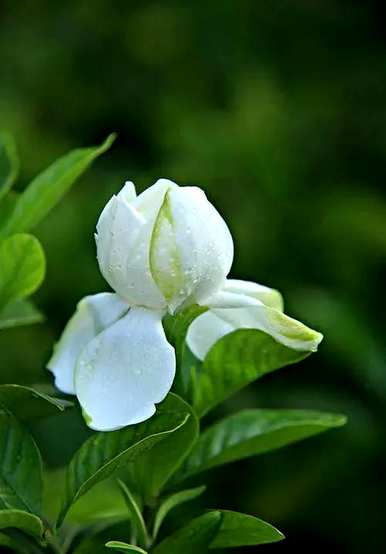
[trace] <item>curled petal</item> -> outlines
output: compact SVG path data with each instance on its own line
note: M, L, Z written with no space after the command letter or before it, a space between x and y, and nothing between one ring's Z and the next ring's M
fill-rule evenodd
M115 430L130 424L134 424L146 420L155 413L155 404L162 401L171 388L175 372L175 355L173 347L167 342L162 325L162 313L144 308L132 308L129 313L92 340L83 351L78 361L75 377L76 392L84 413L87 424L93 429L101 431Z
M282 296L280 292L276 290L263 285L248 281L232 279L227 279L222 290L226 292L245 296L253 299L257 299L267 306L282 311L284 306Z
M131 305L142 305L155 309L161 309L166 306L165 299L153 279L150 269L150 245L153 227L167 190L169 186L168 181L162 180L134 199L131 184L127 184L118 195L112 197L102 212L97 225L96 241L98 262L103 276L113 289L121 295Z
M203 191L196 187L182 187L174 186L167 192L156 222L152 243L151 258L151 268L153 276L166 297L170 311L174 312L184 302L202 302L222 286L230 269L233 259L233 241L227 225L215 208L207 199Z
M118 295L111 293L102 293L85 297L79 302L75 313L69 321L66 326L59 341L54 348L54 352L46 367L54 374L56 387L65 393L74 394L74 373L77 359L80 353L89 341L93 339L96 335L121 317L128 311L129 307Z
M287 316L281 311L271 308L256 300L256 304L242 307L220 308L214 308L196 318L189 328L187 336L187 344L196 357L203 360L210 349L220 338L238 329L255 329L260 330L270 335L278 342L292 349L302 351L316 351L323 337L321 334L309 328L300 322Z

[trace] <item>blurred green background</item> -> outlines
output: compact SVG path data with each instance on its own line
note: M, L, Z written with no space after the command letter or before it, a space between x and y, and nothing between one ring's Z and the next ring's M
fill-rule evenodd
M56 338L82 295L108 289L97 268L93 235L96 218L109 197L128 179L135 181L140 191L161 176L203 187L228 222L236 242L236 256L232 275L280 288L286 298L287 312L326 334L319 353L300 364L273 374L237 395L221 409L226 413L244 407L299 407L345 412L350 417L347 427L278 452L211 472L204 505L250 512L276 524L288 537L285 543L265 547L268 552L379 552L386 547L385 518L386 389L385 324L386 180L386 63L385 2L372 0L184 1L35 0L31 2L2 0L0 27L0 126L15 133L22 159L20 187L58 156L76 146L97 143L113 130L120 134L114 148L98 162L37 230L48 256L48 277L35 299L48 318L42 325L5 331L0 334L1 381L32 383L50 379L44 367ZM56 432L51 434L56 453L61 452ZM57 465L59 454L46 462Z

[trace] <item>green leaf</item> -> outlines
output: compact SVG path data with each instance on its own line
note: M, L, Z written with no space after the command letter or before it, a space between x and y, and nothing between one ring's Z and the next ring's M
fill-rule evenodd
M17 177L19 169L19 162L15 143L13 138L9 133L2 132L0 135L0 199L5 195L12 186Z
M44 531L43 524L40 518L33 514L17 509L2 509L0 512L0 529L9 529L14 528L19 530L38 539L41 539Z
M293 350L275 341L272 337L261 331L250 329L243 329L232 332L220 339L211 349L203 362L201 370L197 375L195 385L193 405L197 414L201 417L222 401L243 387L268 373L301 360L308 356L311 352L306 352Z
M174 433L167 437L161 442L157 442L151 449L144 453L132 464L128 468L127 474L129 483L132 489L136 491L142 498L145 503L151 502L153 498L158 496L163 487L181 465L191 450L198 437L199 429L199 424L197 418L192 409L185 401L176 395L173 395L175 406L186 418L185 423L178 428ZM158 460L155 465L154 460Z
M3 547L9 550L16 551L20 551L19 543L14 539L15 538L10 537L4 533L0 533L0 547Z
M118 479L118 482L124 497L131 516L130 518L136 538L140 545L147 546L149 542L148 534L144 520L140 509L133 495L125 484L125 483Z
M5 239L0 242L0 309L6 305L31 294L38 288L43 280L45 272L45 260L43 250L38 240L31 235L25 234L16 234Z
M10 304L7 304L0 312L0 330L2 329L43 322L44 318L43 314L28 300L18 300Z
M192 520L185 526L169 536L153 549L152 554L205 554L209 546L216 536L221 524L222 516L220 511L211 511Z
M157 512L154 520L153 533L153 540L157 537L158 533L165 518L171 510L181 504L194 499L201 495L205 490L207 486L201 486L194 488L180 491L167 497L162 503Z
M10 216L16 205L18 198L20 195L14 191L10 191L1 199L0 206L0 232L3 225Z
M207 311L208 308L194 304L174 315L167 315L163 320L164 329L169 342L174 346L176 352L177 366L179 366L182 359L186 344L185 340L188 329L194 319L203 313Z
M105 546L112 549L117 550L121 552L127 553L142 554L147 554L147 552L141 548L137 546L128 544L120 541L108 541Z
M285 538L281 532L271 525L258 518L249 515L243 514L237 512L221 510L220 512L222 517L219 529L214 539L210 545L210 549L255 545L277 542Z
M49 417L55 415L73 405L71 402L53 397L37 391L32 388L20 385L12 384L0 385L0 407L12 413L19 420L27 423L34 419Z
M93 485L110 476L122 465L134 461L154 446L154 444L168 437L183 425L189 417L186 411L182 411L180 399L172 394L169 394L164 402L158 406L156 414L151 418L143 423L116 431L96 433L81 446L72 459L66 475L66 489L64 503L57 525L62 523L63 519L73 503L90 489Z
M80 148L72 151L57 160L34 179L20 196L13 211L2 228L2 235L8 235L16 232L29 230L41 221L75 182L97 157L109 149L115 138L114 133L107 138L103 144L97 147Z
M15 509L40 514L42 501L42 464L40 454L36 445L30 434L16 419L13 415L5 412L0 412L0 509Z
M255 410L246 410L230 416L208 428L200 437L177 477L179 481L197 473L219 465L224 464L248 457L268 452L330 429L344 425L346 418L342 415L302 410L270 410L259 409Z
M186 335L189 327L193 320L207 310L207 308L199 305L193 305L173 316L167 315L163 320L164 329L169 342L174 346L176 353L176 361L177 371L173 385L173 391L180 395L189 402L191 399L189 394L192 388L191 377L191 354L186 344Z
M215 510L206 513L194 519L185 526L165 539L154 549L153 554L199 554L205 554L209 549L223 548L271 543L282 540L285 536L271 525L255 517L235 512L220 510Z

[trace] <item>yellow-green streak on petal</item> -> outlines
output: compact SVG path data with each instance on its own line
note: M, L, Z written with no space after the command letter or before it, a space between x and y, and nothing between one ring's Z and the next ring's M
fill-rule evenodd
M270 324L274 325L281 334L289 339L291 339L304 342L305 348L315 351L323 336L322 334L309 328L300 322L289 317L276 310L271 309L269 313L269 320Z
M164 296L167 302L170 302L183 287L183 274L175 237L174 222L170 204L168 191L165 196L154 225L150 245L150 258L149 263L152 276L155 282Z

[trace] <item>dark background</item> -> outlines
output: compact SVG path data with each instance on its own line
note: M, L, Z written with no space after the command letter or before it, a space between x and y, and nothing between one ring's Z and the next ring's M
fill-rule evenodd
M287 312L326 334L319 352L300 364L270 376L234 397L221 411L226 413L244 407L299 407L345 412L349 417L348 427L277 452L211 472L205 504L253 513L277 525L288 537L284 543L259 548L259 552L381 552L386 545L385 512L386 365L384 344L385 308L386 199L383 185L386 175L386 36L384 28L385 3L370 0L192 1L135 2L112 0L23 1L3 0L0 5L0 126L15 133L22 159L21 188L43 167L74 146L98 143L112 130L120 134L112 150L99 161L36 231L49 257L47 279L35 299L48 318L43 325L6 331L0 335L1 381L32 383L49 378L44 369L54 341L82 295L108 289L98 271L92 234L98 215L108 198L128 179L135 181L140 191L161 176L203 187L228 222L237 245L233 275L279 288L286 298Z

